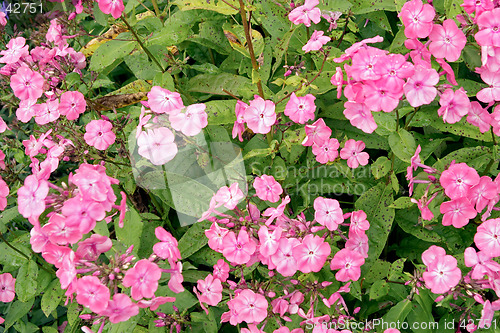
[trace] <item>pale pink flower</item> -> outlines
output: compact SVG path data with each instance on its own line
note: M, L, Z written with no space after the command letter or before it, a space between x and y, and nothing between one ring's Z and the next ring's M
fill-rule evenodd
M65 261L69 259L71 262L73 259L75 254L69 247L65 246L60 246L50 242L43 247L42 256L48 263L53 264L57 268L62 268Z
M155 297L150 300L147 300L143 299L137 302L137 305L141 308L148 308L152 311L155 311L159 306L168 302L175 302L176 298L175 297L171 297L159 296L160 297Z
M311 94L307 94L306 96L298 97L295 94L295 92L293 92L286 106L284 113L287 116L293 121L300 124L305 124L308 120L312 120L315 118L315 114L316 106L314 102L316 97Z
M364 103L358 103L349 101L344 103L345 110L343 112L345 116L350 122L354 126L366 133L371 133L378 127L370 111Z
M475 14L476 18L477 17L483 12L492 10L494 7L493 1L489 0L464 0L463 4L461 5L468 14L476 13Z
M162 272L158 265L149 261L146 259L140 259L134 266L134 267L127 270L123 279L123 285L126 287L131 287L131 295L134 300L139 300L143 298L152 298L158 286L158 281L161 277Z
M237 135L239 140L239 141L243 142L243 138L242 135L245 130L245 122L244 117L245 111L248 106L247 104L239 100L238 100L236 104L235 109L236 120L233 127L232 134L232 138L234 139Z
M91 261L96 260L101 253L104 253L110 250L112 246L112 240L108 237L97 234L93 234L92 236L78 243L78 247L76 251L77 257L87 260Z
M411 106L416 107L426 104L431 103L435 98L437 94L437 90L435 86L439 81L439 75L434 69L430 68L426 68L420 65L415 67L414 75L407 79L407 83L403 87L404 92L407 99Z
M171 114L169 118L172 128L177 131L181 131L185 135L190 136L194 136L200 133L202 129L208 125L208 116L206 112L205 113L206 105L201 103L199 104L193 104L186 107L185 112L180 112L175 114Z
M218 252L222 253L223 245L223 240L228 232L228 229L224 228L222 228L215 222L213 222L210 228L211 229L205 230L205 235L208 239L208 244L211 249Z
M94 147L99 150L106 150L109 146L115 142L116 136L112 130L113 126L111 122L106 120L100 119L90 121L86 126L86 132L84 135L84 139L87 144Z
M153 245L153 252L159 257L165 260L170 259L174 261L180 260L181 256L180 252L178 248L178 242L175 237L174 237L167 231L162 227L157 227L155 230L155 236L161 241Z
M262 214L264 216L269 217L265 224L269 226L275 219L278 219L278 222L284 215L284 211L286 206L291 200L288 194L276 208L272 207L267 208Z
M476 101L471 102L471 107L468 112L467 118L467 122L479 128L480 132L483 133L487 132L491 128L492 117L490 113L486 109L482 107L480 103Z
M492 200L494 200L498 193L498 186L489 176L484 176L480 178L479 183L470 188L467 194L467 197L470 201L473 206L475 205L477 212L481 212L488 204Z
M332 259L330 268L333 270L339 269L335 276L338 281L345 282L350 281L348 280L356 281L360 278L361 274L360 268L365 262L365 260L361 254L348 249L343 249L336 253L335 254L333 259Z
M387 51L382 50L374 47L365 47L359 49L352 57L352 66L345 66L345 69L348 75L351 76L357 81L372 80L377 80L382 77L378 74L377 74L375 70L376 64L380 58L386 55Z
M500 75L497 71L493 72L485 69L481 71L481 78L488 86L487 88L483 88L482 90L478 92L476 96L481 102L488 103L496 101L500 101Z
M329 140L332 133L332 130L327 126L322 118L320 118L311 125L306 125L305 127L306 137L302 143L303 146L311 146L314 144L321 146L328 140Z
M303 238L301 244L293 248L293 255L295 258L300 271L304 273L319 272L322 268L331 252L331 248L329 244L322 239L321 237L310 234Z
M237 314L238 320L240 322L255 323L259 323L266 319L267 315L268 302L265 297L261 295L256 293L249 289L243 289L238 295L228 302L229 308L234 310Z
M460 197L451 201L443 202L440 207L440 211L443 215L442 224L445 226L453 225L456 228L461 228L469 223L469 220L473 218L478 214L467 198Z
M433 7L429 4L425 4L420 0L412 0L404 4L399 15L405 26L404 33L407 38L426 38L431 32L433 25L433 20L435 15L435 11Z
M3 302L10 302L14 299L15 295L15 285L16 279L12 277L13 276L9 273L2 273L4 274L0 274L0 301Z
M100 10L105 14L110 14L116 19L120 18L120 17L122 13L125 8L123 2L123 0L97 0Z
M184 291L184 287L182 285L183 279L182 270L183 266L181 261L177 262L176 263L171 260L169 260L169 262L171 266L171 274L170 279L168 283L168 287L175 293L180 293Z
M262 256L267 257L273 255L277 251L279 244L278 244L281 238L282 232L282 228L278 227L271 233L269 231L266 225L261 225L258 232L259 240L260 244L259 248L259 252Z
M368 164L369 154L363 151L365 147L365 143L362 141L357 141L353 139L350 139L345 142L344 148L341 149L340 154L340 158L347 160L347 165L351 168L356 168L360 165L364 166Z
M21 66L17 71L16 74L11 77L10 85L14 92L14 95L21 100L36 100L41 97L44 91L44 87L45 81L42 75L35 71L33 71L29 68L25 66Z
M202 293L198 297L199 301L206 303L211 306L216 306L222 299L222 292L223 288L220 280L210 274L203 280L197 280L197 289Z
M36 218L44 212L45 208L45 199L49 191L48 185L46 181L37 179L35 175L31 175L26 178L24 184L17 192L18 200L18 207L19 211L23 217L28 218Z
M174 158L178 151L177 145L174 143L175 137L171 130L165 127L158 127L160 128L149 129L140 135L137 141L139 155L149 160L153 165L162 165L168 162Z
M269 132L276 121L275 104L269 100L265 100L259 96L256 95L254 99L249 102L249 107L245 111L244 115L244 119L248 127L255 133L265 134Z
M296 246L300 245L300 241L296 238L280 238L277 251L271 256L271 261L277 271L282 275L287 277L292 276L297 272L298 266L297 262L293 254L293 250Z
M235 232L229 231L223 239L222 246L222 253L228 261L237 265L242 265L247 263L255 252L256 248L256 244L254 240L248 234L246 230L242 229L236 238Z
M19 107L16 111L16 115L18 119L22 122L26 123L30 121L35 114L36 110L36 105L34 100L25 100L20 102Z
M318 25L321 19L321 13L320 9L315 7L319 4L319 0L306 0L304 5L295 8L289 13L288 17L290 21L296 25L303 23L305 26L310 27L311 25L311 21Z
M257 177L254 181L253 185L256 191L256 195L262 200L272 202L279 202L280 196L283 192L281 185L275 180L273 176L263 175L261 177Z
M321 146L313 144L312 149L313 154L316 156L316 160L320 163L325 164L329 162L333 162L338 156L338 149L340 145L337 139L333 138L330 138Z
M26 43L25 37L16 37L18 38L13 38L9 41L7 45L7 49L0 51L0 53L2 56L0 59L0 63L13 64L19 61L21 58L29 55L29 47Z
M154 86L148 94L147 94L149 106L153 112L158 113L162 113L175 114L179 112L184 106L183 102L179 93L170 91L166 89L162 88L158 86Z
M219 259L215 265L213 267L213 276L218 279L222 282L226 282L229 276L229 267L228 263L223 260L225 259Z
M427 287L431 290L432 293L439 294L447 292L458 284L461 278L461 272L457 265L457 261L452 255L447 255L443 256L436 256L434 260L427 265L427 271L423 273L423 278Z
M482 223L477 229L476 235L474 237L474 241L477 247L482 251L486 252L492 257L496 257L500 256L500 218L488 220Z
M76 295L77 302L89 308L92 312L100 313L105 310L108 306L110 296L110 292L108 288L103 284L99 280L96 276L84 276L78 280L76 290L77 297Z
M107 302L107 307L101 314L108 317L110 322L114 324L116 323L128 321L131 317L136 316L139 312L139 307L136 303L132 302L129 296L122 293L118 293L113 296L113 299Z
M0 12L0 25L5 26L6 26L7 22L6 13L2 12ZM0 317L0 324L3 323L3 318Z
M369 229L370 225L370 223L368 222L366 213L362 210L357 210L359 211L354 211L351 213L350 220L349 235L353 232L361 231L363 232Z
M315 220L322 225L326 227L329 231L337 230L339 225L344 221L342 209L340 207L339 203L336 199L332 199L320 197L317 197L314 201L315 216Z
M55 214L50 217L49 222L43 227L45 232L49 235L51 242L62 245L70 244L74 244L82 238L82 234L77 226L66 225L66 219L63 215L59 214Z
M467 115L471 107L471 104L469 99L462 86L461 88L455 91L454 93L452 89L446 89L444 93L441 96L439 103L441 106L438 110L438 115L443 117L443 122L452 124L460 121L463 116Z
M452 199L457 199L461 197L465 197L469 189L473 186L479 183L480 179L479 175L475 169L470 167L465 163L452 164L447 170L446 170L441 174L440 181L441 184L445 190L445 194Z
M500 47L500 8L495 8L490 11L486 11L482 13L476 18L476 22L480 30L475 34L475 38L477 42L480 46L491 46Z
M78 91L67 91L61 95L59 107L59 111L62 115L66 115L68 120L74 120L78 119L79 115L85 111L86 107L86 103L84 95Z
M308 41L302 48L303 51L307 53L311 51L316 51L321 49L323 45L327 43L332 39L328 36L324 36L324 32L322 31L315 30Z
M47 103L37 104L34 105L35 115L35 122L40 125L44 125L54 121L60 117L59 108L59 102L57 99L55 100L45 102Z
M357 229L359 230L349 230L349 237L345 244L345 249L347 249L358 253L362 255L362 257L367 258L368 256L369 245L368 241L369 241L365 231Z
M460 56L462 50L466 43L466 38L464 34L457 26L453 19L446 19L443 23L443 25L434 24L433 28L429 36L430 43L429 48L430 52L437 58L445 58L447 61L452 62L456 61Z
M237 182L235 182L229 187L225 186L220 188L216 193L215 198L219 205L224 205L227 209L232 210L236 207L239 201L245 197L239 186Z
M500 272L500 264L492 260L490 256L483 251L476 252L475 248L469 247L464 250L464 262L467 267L474 267L470 276L474 279L480 279L484 278L484 275L493 275L493 272Z
M365 96L364 104L372 111L379 111L390 112L394 110L398 105L400 100L403 95L403 85L396 86L392 86L386 85L387 81L383 79L373 81L368 81L363 87L363 92Z
M390 90L397 91L401 91L406 79L410 77L414 74L414 65L407 61L404 55L398 54L388 54L390 55L381 56L377 58L374 68L374 72L380 76L384 83L384 86Z

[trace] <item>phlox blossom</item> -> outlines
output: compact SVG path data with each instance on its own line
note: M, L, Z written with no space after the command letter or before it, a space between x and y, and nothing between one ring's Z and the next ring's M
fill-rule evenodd
M226 282L229 276L229 264L222 259L219 259L215 265L213 267L213 276L218 279L222 282Z
M286 277L293 276L296 272L298 268L297 261L293 255L293 251L296 246L300 245L300 241L296 238L288 238L282 237L278 243L278 248L276 252L271 256L271 261L277 271L282 275Z
M500 256L500 218L488 220L482 223L477 229L476 235L474 237L474 241L477 247L492 257L496 257Z
M254 181L253 185L256 191L256 195L262 200L272 202L279 202L280 196L283 192L281 185L275 180L273 176L263 175L261 177L257 177Z
M322 31L315 30L308 41L302 48L303 51L307 53L311 51L316 51L321 49L323 45L327 43L332 39L328 36L324 36L324 32Z
M121 15L125 8L123 2L123 0L97 0L99 7L100 10L105 14L110 14L116 19L120 18Z
M265 134L269 132L276 121L275 104L269 100L265 100L259 96L255 95L255 98L249 102L249 107L245 109L244 115L243 117L248 127L255 133Z
M206 303L211 306L216 306L222 299L222 292L223 288L220 280L210 274L203 280L197 280L197 288L202 293L198 297L199 301Z
M339 269L335 276L338 281L345 282L350 281L348 280L356 281L360 278L361 274L360 268L365 262L365 258L359 253L345 248L334 254L334 259L332 259L330 268L333 270Z
M484 82L489 86L484 88L478 92L476 96L481 102L488 103L496 101L500 101L500 73L497 71L493 72L486 69L481 71L481 77Z
M9 194L9 188L6 182L0 177L0 211L2 211L6 208L7 204L7 197Z
M320 118L312 124L305 126L306 137L302 143L303 146L311 146L314 144L321 146L329 139L333 131L327 126L322 118Z
M115 142L116 136L112 130L113 126L111 122L101 119L90 121L86 126L86 132L84 135L84 139L87 144L94 147L99 150L106 150L109 146Z
M218 206L223 205L228 209L232 210L236 207L240 200L244 199L244 195L239 186L237 182L235 182L228 187L226 186L220 188L215 195L215 200L219 203Z
M106 310L101 313L108 317L111 323L116 323L128 321L132 317L136 316L139 312L139 306L131 300L129 296L122 293L118 293L114 295L112 300L109 300Z
M405 26L404 33L407 38L426 38L430 34L433 27L433 20L435 15L435 11L433 7L429 4L425 4L420 0L412 0L404 4L399 15Z
M363 151L365 147L365 143L362 141L357 141L353 139L350 139L345 142L344 148L341 149L340 153L340 157L347 160L347 165L351 168L356 168L360 165L364 166L368 164L369 154Z
M415 66L415 70L414 75L409 78L403 88L406 97L411 106L416 107L427 104L431 103L435 98L437 94L437 90L435 86L439 81L439 74L433 69L424 67L420 65Z
M167 231L162 227L157 227L155 230L155 235L160 241L153 246L153 252L159 257L165 260L170 259L174 261L180 260L181 256L180 252L178 248L178 242L175 237L174 237Z
M112 246L112 242L110 238L97 234L93 234L92 236L78 243L78 247L76 251L77 257L87 260L92 261L98 258L99 255L106 252L110 250Z
M246 230L243 229L239 232L237 238L234 232L230 231L224 236L222 243L222 253L228 261L237 265L242 265L247 263L255 252L256 248L256 243L253 238L249 236Z
M315 216L315 220L319 223L324 226L330 231L337 230L338 226L344 221L342 209L340 207L339 203L336 199L332 199L320 197L317 197L314 201Z
M181 131L185 135L190 136L194 136L200 133L202 129L208 125L208 116L205 110L207 105L200 103L198 104L193 104L186 107L185 112L180 112L175 114L171 114L169 118L172 127L177 131Z
M331 252L331 246L320 237L315 235L309 234L302 240L301 244L293 248L293 255L295 258L300 271L304 273L319 272L322 268Z
M399 85L389 86L386 80L382 79L380 80L366 82L368 83L363 86L363 92L365 96L364 104L372 111L378 111L391 112L398 106L400 99L403 95L403 86Z
M1 50L0 53L2 56L0 59L0 63L13 64L19 61L21 58L29 55L29 47L26 43L25 37L19 37L13 38L7 43L7 50Z
M139 155L149 160L153 165L162 165L168 162L174 158L178 151L177 145L174 143L175 137L171 130L165 127L158 127L160 128L149 129L140 135L137 141Z
M277 250L279 246L279 242L281 238L282 232L282 228L278 227L270 233L266 225L262 225L259 230L258 233L260 245L259 250L260 254L266 257L273 255Z
M474 168L470 167L465 163L452 164L447 170L446 170L441 174L440 181L441 184L445 190L445 194L452 199L457 199L461 197L465 197L469 189L473 186L479 183L480 178L477 172Z
M457 265L457 261L452 255L446 255L442 256L436 256L432 262L428 263L427 267L427 271L423 273L423 278L427 287L434 293L437 294L445 293L458 284L461 278L461 272Z
M86 107L86 103L84 95L78 91L67 91L61 95L59 107L59 111L62 115L66 115L68 120L74 120L78 119L79 115L85 111Z
M134 267L127 270L123 279L123 285L126 287L131 287L131 295L134 300L139 300L143 298L152 298L158 286L158 281L161 277L162 272L161 271L157 264L153 263L146 259L140 259L134 266Z
M14 299L15 295L15 285L16 279L12 277L13 276L9 273L2 273L4 274L0 274L0 301L3 302L10 302Z
M166 89L162 88L158 86L154 86L148 94L147 94L149 106L153 112L161 114L161 113L174 114L178 113L184 106L183 102L179 93L170 91Z
M467 118L467 122L479 128L480 132L484 133L490 130L492 120L492 116L486 109L482 107L480 103L476 101L471 102L471 107L468 112Z
M500 8L495 8L491 10L483 12L476 18L476 22L480 30L475 34L475 38L477 42L480 46L491 46L500 47Z
M345 116L350 122L354 126L366 133L372 133L377 127L377 125L370 110L366 106L364 103L358 103L350 101L344 103L345 110L343 112Z
M437 58L445 58L447 61L452 62L456 61L460 56L462 50L466 43L466 38L464 34L457 26L453 19L448 19L443 22L443 25L435 24L429 36L430 43L429 48L430 52Z
M293 121L300 124L305 124L309 120L314 120L315 114L316 106L314 102L316 97L311 94L307 94L306 96L297 97L294 92L293 92L286 106L284 113L287 116Z
M439 103L441 106L438 110L438 115L443 117L443 122L452 124L460 121L463 116L467 115L471 107L471 104L469 99L462 86L461 88L455 91L454 93L452 89L446 89L444 93L441 96Z
M458 198L453 200L442 203L440 207L440 211L443 215L442 224L445 226L453 225L456 228L460 228L468 224L470 219L474 218L478 214L467 198Z
M321 146L313 144L312 149L313 154L316 156L316 160L320 163L325 164L333 161L337 158L338 154L339 143L337 139L333 138L330 138Z
M256 293L249 289L244 289L235 297L228 302L229 309L234 311L237 315L237 321L240 322L255 323L259 323L266 319L267 315L268 302L265 297L261 295Z
M290 21L296 25L303 23L305 26L310 27L311 25L311 21L318 25L321 19L321 13L320 9L315 7L319 4L319 0L306 0L304 5L295 8L289 13L288 17Z
M37 179L35 175L31 175L26 178L24 184L17 192L18 200L18 207L19 211L23 217L28 218L36 218L44 212L45 208L45 199L49 191L48 185L46 181Z
M36 100L41 97L44 91L45 80L41 74L25 66L20 66L16 73L16 74L11 77L10 85L13 91L15 96L22 100Z
M84 276L78 280L76 290L77 297L76 295L77 302L89 308L92 312L100 313L105 310L108 306L110 296L110 292L108 288L103 284L99 280L96 276Z

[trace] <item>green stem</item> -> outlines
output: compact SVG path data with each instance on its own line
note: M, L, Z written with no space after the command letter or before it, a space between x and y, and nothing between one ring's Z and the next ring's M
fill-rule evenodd
M149 50L143 43L135 31L130 25L127 20L126 20L124 15L122 15L121 18L133 35L138 43L147 55L149 59L157 65L162 72L164 74L165 70L158 61Z
M240 13L242 20L243 25L250 56L253 69L258 73L259 69L259 66L256 59L254 51L251 33L251 28L250 23L247 19L247 15L243 1L244 0L239 0L240 8ZM258 78L257 85L258 91L260 96L265 100L262 84L260 78Z
M396 132L399 132L399 121L400 119L398 110L396 108L396 115L397 119L396 124Z
M157 17L161 16L159 15L161 14L156 0L151 0L155 11Z
M493 127L491 127L490 130L492 136L492 140L494 145L497 145L496 137L494 131L493 132Z
M409 126L410 123L413 118L420 108L418 107L416 107L411 115L407 118L404 129L408 130Z

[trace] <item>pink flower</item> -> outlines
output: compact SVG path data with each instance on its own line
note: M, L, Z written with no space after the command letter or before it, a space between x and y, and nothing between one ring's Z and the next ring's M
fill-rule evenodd
M11 77L10 85L14 92L14 95L21 100L36 100L41 97L44 91L44 87L45 81L42 75L37 72L33 71L29 68L24 66L22 66L17 70L16 74Z
M379 75L384 82L384 86L393 91L400 91L405 82L405 78L406 79L414 74L414 65L407 61L403 55L399 54L391 54L387 55L378 57L375 64L374 69L375 74Z
M339 143L337 139L332 138L324 142L323 146L319 146L313 143L312 150L313 154L316 156L316 160L320 163L325 164L329 162L333 162L337 158L338 154Z
M57 99L52 101L48 101L42 104L35 104L34 108L35 112L35 122L40 125L44 125L54 121L60 117L59 108L59 102Z
M228 263L225 262L224 259L219 259L216 264L216 265L213 266L213 276L218 279L222 282L226 282L229 276L229 267Z
M320 9L315 7L319 4L319 0L306 0L304 5L295 8L289 13L288 17L290 21L296 25L303 23L305 26L310 27L311 25L311 21L318 25L321 19L321 13Z
M471 277L474 279L482 279L486 275L493 275L493 272L500 272L500 264L492 260L490 256L483 251L476 252L475 248L469 247L464 251L464 262L467 267L473 267Z
M184 113L180 112L175 114L171 114L169 117L172 127L177 131L181 131L185 135L190 136L194 136L200 133L202 129L208 125L208 116L205 110L207 105L199 103L201 104L197 104L189 105Z
M197 288L202 293L198 297L199 301L206 303L211 306L216 306L222 299L222 292L223 288L220 279L215 278L210 274L203 280L197 280Z
M274 124L276 120L275 105L272 101L263 99L259 96L255 95L255 99L249 102L249 107L245 109L244 118L248 127L255 133L265 134L269 132Z
M369 229L370 225L370 224L367 220L367 216L365 212L363 210L359 210L357 211L353 211L351 214L350 219L351 223L350 221L349 236L352 232L361 231L363 232Z
M109 146L115 142L116 136L112 130L113 126L110 121L100 119L90 121L86 126L86 132L84 135L85 142L89 145L94 147L99 150L106 150Z
M181 262L176 262L175 264L172 260L168 260L171 266L171 274L170 279L168 283L168 287L175 293L180 293L184 291L184 287L182 286L183 278L182 271L182 267L183 267Z
M441 106L438 110L438 115L443 117L444 122L452 124L460 121L463 116L467 115L471 107L470 101L467 95L462 87L454 92L452 89L446 89L444 93L441 96L439 103Z
M179 93L170 91L166 89L162 88L158 86L154 86L148 94L147 94L149 106L153 112L161 114L162 113L175 114L179 112L184 107L183 102Z
M450 255L445 255L443 256L436 256L433 261L428 264L427 271L423 273L423 278L427 286L433 293L438 294L445 293L458 284L461 278L461 272L457 265L457 260Z
M480 177L479 183L470 188L467 194L467 197L470 201L472 205L475 205L477 212L481 212L488 204L492 200L494 200L498 193L498 186L491 178L487 176Z
M146 259L141 259L131 269L127 270L123 279L123 285L126 287L131 287L131 295L134 300L139 300L143 298L150 298L154 297L154 294L158 287L158 281L161 277L162 272L158 265L149 261Z
M302 47L302 50L307 53L311 51L316 51L321 49L324 44L328 43L331 39L331 38L327 36L323 36L325 32L321 31L315 30L311 36L311 37L307 43Z
M442 221L442 225L447 226L452 225L457 228L460 228L468 224L470 219L474 218L478 214L474 208L471 204L468 199L464 198L458 198L453 200L442 203L440 207L440 212L444 215Z
M242 229L239 233L237 238L234 232L229 231L223 239L222 246L222 253L228 261L237 265L242 265L248 262L253 254L255 253L256 248L256 244L254 240L249 236L246 230Z
M305 124L308 120L312 120L315 118L315 114L316 106L314 102L316 97L311 94L307 94L306 96L298 97L295 94L295 92L293 92L286 106L284 113L287 116L293 121L300 124Z
M482 251L489 254L492 257L496 257L500 256L500 218L488 220L482 223L477 229L476 235L474 237L474 241L477 247Z
M28 218L36 218L44 212L45 208L45 199L49 191L48 183L44 180L39 180L33 175L29 175L31 176L26 177L24 184L17 192L18 200L18 207L19 211L23 217Z
M342 209L340 207L339 202L335 199L326 199L322 197L317 197L314 202L315 215L315 220L322 225L327 227L329 231L337 230L338 226L344 221Z
M0 274L0 301L3 302L10 302L14 299L15 295L15 285L16 279L12 277L13 276L9 273L2 273L4 274Z
M365 47L360 49L352 56L352 66L345 66L345 69L348 75L351 76L357 81L370 80L378 80L381 76L375 72L376 63L378 62L379 58L385 56L387 52L373 47Z
M283 192L281 185L275 180L273 176L263 175L261 177L257 177L254 181L253 185L256 191L256 195L262 200L272 202L279 202L280 196Z
M21 58L29 55L29 46L25 45L26 41L24 37L16 37L18 38L13 38L9 41L7 45L7 49L0 51L0 53L2 56L0 59L0 63L13 64L19 61Z
M475 34L475 38L477 42L480 46L491 46L500 47L500 8L495 8L490 11L486 11L477 17L476 22L480 30Z
M492 119L491 115L486 109L482 108L481 104L476 101L471 102L471 107L468 112L467 122L479 128L480 132L484 133L490 130Z
M261 225L260 229L259 229L258 233L260 244L259 250L260 254L266 257L270 256L276 253L279 246L279 242L281 238L282 233L282 229L278 226L271 234L266 225Z
M345 244L345 249L347 249L359 253L363 258L367 258L369 249L368 238L363 230L358 230L349 230L349 237Z
M104 253L110 250L112 246L112 242L110 238L97 234L93 234L92 236L78 243L78 247L76 251L77 257L87 260L92 261L96 260L101 253Z
M100 10L105 14L110 14L114 17L112 18L118 19L121 15L123 11L125 8L123 2L123 0L97 0Z
M239 141L243 142L243 138L242 135L245 129L245 122L244 117L245 111L248 106L247 104L239 100L238 100L236 104L235 109L236 120L233 127L232 134L232 139L236 138L237 135L239 140Z
M483 89L477 93L477 97L481 102L488 103L496 101L500 101L500 75L497 71L493 72L486 69L481 71L481 77L484 82L488 84L488 87Z
M439 75L434 69L430 68L426 68L420 65L415 66L415 71L413 76L408 78L407 82L403 87L404 92L407 99L411 106L416 107L427 104L431 103L435 98L437 94L437 90L434 86L439 82Z
M431 32L433 25L433 21L435 14L435 10L431 5L427 4L423 4L421 0L412 0L404 4L399 15L405 26L404 33L407 38L426 38Z
M296 246L300 245L300 241L296 238L280 238L277 251L271 256L271 262L279 273L284 276L293 276L296 272L298 268L297 262L293 254L293 250Z
M78 280L76 289L77 297L76 296L77 302L89 308L92 312L100 313L104 311L108 306L110 296L110 292L108 288L100 282L98 278L94 276L85 276Z
M475 16L477 17L483 12L492 10L494 7L494 3L490 0L464 0L464 3L461 5L468 14L471 14L475 12Z
M302 143L303 146L311 146L314 144L321 146L329 139L333 131L327 126L322 118L320 118L311 125L306 125L305 127L306 137Z
M245 197L239 186L237 182L235 182L229 187L225 186L220 188L216 194L215 198L219 205L224 205L227 209L232 210L236 207L239 201Z
M357 141L353 139L350 139L346 141L344 148L341 149L340 154L341 158L347 160L347 165L351 168L356 168L360 165L364 166L368 164L369 154L361 151L366 147L363 141Z
M111 323L116 323L128 321L131 317L136 316L139 312L139 306L131 301L130 297L125 294L119 293L114 295L112 300L109 300L107 308L100 314L108 316Z
M7 204L7 197L9 194L9 188L6 182L0 177L0 211L2 211L6 208Z
M268 302L264 296L255 293L249 289L245 289L240 292L237 296L228 302L229 310L233 309L237 314L238 322L259 323L266 319L267 315Z
M50 217L49 222L43 227L45 232L49 234L50 240L54 243L62 245L70 244L74 244L82 238L82 234L77 226L66 225L66 219L63 215L55 214Z
M293 248L293 255L297 262L299 268L303 273L318 272L321 270L331 252L330 245L324 241L321 237L310 234L303 239L301 244Z
M352 251L348 249L343 249L336 253L335 254L333 259L332 259L330 268L333 270L339 269L335 276L338 281L345 282L350 281L348 280L356 281L360 278L361 272L360 268L365 262L365 260L361 254L357 252Z
M466 38L464 34L457 26L453 19L446 19L442 26L435 24L429 36L430 43L429 48L430 52L437 58L445 58L447 61L452 62L456 61L460 56L462 50L466 43Z
M30 121L33 116L35 115L36 107L37 107L34 100L25 100L20 102L19 107L16 111L16 115L18 119L22 122L26 123Z
M62 115L66 115L68 120L74 120L78 119L79 115L85 111L86 107L86 103L84 95L78 91L67 91L62 94L60 100L59 111Z
M380 80L372 81L368 81L363 87L363 92L365 96L364 104L372 111L379 111L390 112L394 110L398 105L400 100L403 95L403 85L395 86L391 86L387 85L387 81L383 79Z
M211 249L218 252L222 253L223 245L223 240L227 233L228 233L228 229L224 228L221 228L217 223L213 222L210 228L211 229L205 230L205 235L208 239L208 244Z
M178 248L178 241L167 231L162 227L157 227L155 230L155 235L161 242L156 243L153 247L153 252L159 257L165 260L170 259L174 261L180 260L181 256L180 252Z
M441 174L440 181L445 190L445 194L452 199L457 199L461 197L465 197L469 189L473 186L479 183L480 179L479 175L475 169L470 167L465 163L460 163L458 164L453 164L446 170Z
M138 152L141 156L149 160L153 165L162 165L168 162L174 158L178 151L177 147L174 141L175 139L174 135L171 130L165 127L158 127L160 128L149 129L141 134L137 140Z
M350 121L351 125L360 129L366 133L371 133L378 127L371 113L364 103L357 103L349 101L344 103L345 110L343 112L346 118Z

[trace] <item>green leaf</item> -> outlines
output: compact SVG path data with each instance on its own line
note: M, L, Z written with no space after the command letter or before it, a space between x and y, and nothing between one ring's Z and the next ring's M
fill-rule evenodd
M406 162L410 162L411 158L414 154L416 150L416 145L415 140L412 134L407 131L403 129L399 129L399 131L395 133L389 134L388 140L391 150L397 157Z
M388 135L395 132L396 130L396 121L395 112L388 113L384 112L374 112L373 117L378 126L376 130L375 131L376 133L383 136Z
M16 283L15 287L18 298L23 302L27 301L35 296L37 292L36 287L37 285L38 267L35 261L29 260L22 265L19 270L16 279Z
M97 2L95 2L93 8L93 12L95 21L100 25L106 27L108 26L108 16L101 11Z
M111 40L99 46L91 58L90 63L89 69L93 71L99 72L131 53L137 45L137 42L133 40L133 36L128 31L117 36L117 38L122 40Z
M389 291L389 286L387 282L383 280L377 280L370 288L369 296L370 300L375 299L379 299L382 297L387 295Z
M63 297L65 291L61 289L59 279L54 279L50 284L48 288L45 292L42 297L41 304L41 308L46 317L49 317L52 312L56 309Z
M398 322L403 322L406 318L412 309L412 302L407 299L404 299L397 304L389 310L389 312L384 315L382 319L378 319L378 321L386 323L391 327L396 327L392 325L397 325ZM384 329L381 325L377 327L377 332L382 333Z
M351 0L352 6L352 10L355 15L364 14L380 10L396 11L396 8L394 0Z
M123 227L119 227L119 219L116 217L114 222L116 235L118 240L127 247L134 245L135 252L139 249L140 245L141 236L143 227L143 223L141 217L137 211L133 208L129 207L126 213L123 223Z
M392 263L390 269L388 273L388 280L392 281L396 281L402 274L406 258L400 258Z
M191 321L197 323L201 323L204 331L206 333L217 333L218 331L218 327L217 322L215 318L214 313L212 308L210 308L208 315L204 312L193 312L190 314L191 318Z
M467 79L458 79L456 80L457 82L459 87L463 87L467 93L467 96L471 97L475 97L478 92L484 88L486 88L489 86L483 82L479 82Z
M386 277L391 265L389 262L379 259L377 259L366 274L364 274L364 279L365 277L363 284L371 284L379 280L387 278Z
M145 43L147 47L154 45L158 45L166 47L179 44L194 34L191 28L193 24L202 18L197 11L178 11L174 13L166 20L162 29L154 33Z
M379 179L385 176L390 171L391 167L391 162L387 157L383 156L381 156L372 164L371 171L375 179Z
M183 259L187 258L199 250L208 243L208 239L205 234L205 230L209 229L212 223L208 221L201 221L203 222L198 222L191 226L187 232L182 236L178 243L178 247L180 252Z
M201 9L213 11L226 15L235 15L239 11L232 7L240 8L238 2L234 0L219 1L217 2L213 1L199 0L176 0L172 3L179 7L180 10L184 11L188 10ZM228 5L228 3L234 6L233 7Z
M433 166L434 168L438 168L438 170L442 170L454 160L458 163L464 162L468 164L468 165L477 169L480 166L487 163L489 161L484 156L491 156L491 150L489 147L481 146L475 146L477 147L463 148L456 150L442 158L437 161Z
M232 100L218 100L216 101L210 101L205 103L206 107L206 112L208 115L208 125L217 125L232 124L236 121L236 116L235 111L236 101Z
M403 231L425 241L438 243L441 242L441 237L433 230L428 229L424 227L420 221L420 212L417 207L411 207L413 208L402 210L398 210L396 213L396 221Z
M397 199L396 199L392 205L390 206L391 208L400 209L404 209L412 207L415 204L411 202L411 198L407 197L401 197Z
M6 233L7 230L6 225L15 219L20 216L20 214L17 206L10 208L0 213L0 232L5 233Z
M200 74L190 79L188 83L189 91L210 94L228 96L223 90L224 89L234 95L242 97L246 99L252 99L254 95L258 95L258 91L256 85L252 84L251 80L245 77L227 73L214 74ZM266 97L267 98L271 97L272 93L267 86L263 86Z
M141 50L142 51L135 52L125 57L124 60L127 65L132 72L138 79L147 80L152 80L157 74L161 72L159 68L156 64L149 60L149 59L145 52Z
M25 302L18 300L14 301L14 302L8 311L7 314L3 314L5 321L4 325L6 331L14 324L30 311L33 305L35 299L31 298L29 301Z

